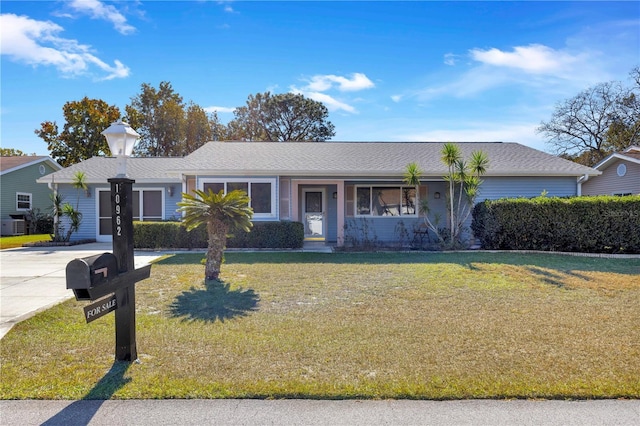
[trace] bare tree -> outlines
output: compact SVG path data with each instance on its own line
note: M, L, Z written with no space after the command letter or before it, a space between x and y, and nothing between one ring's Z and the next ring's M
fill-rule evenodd
M618 82L606 82L587 89L575 96L558 104L550 120L542 123L536 130L545 136L556 153L570 158L577 157L586 152L590 154L589 160L595 159L597 161L607 155L606 140L607 133L610 127L615 121L618 114L619 105L618 101L622 92L622 88Z
M640 143L640 67L635 67L630 74L632 82L631 87L625 87L622 83L613 81L598 84L585 90L577 95L558 104L550 120L542 123L536 130L545 136L549 144L558 155L586 165L593 165L612 152L619 151L631 145Z
M630 77L634 85L625 91L621 96L619 100L619 110L614 122L610 127L607 133L607 145L613 151L620 151L631 145L636 145L640 144L640 67L635 67L630 73Z

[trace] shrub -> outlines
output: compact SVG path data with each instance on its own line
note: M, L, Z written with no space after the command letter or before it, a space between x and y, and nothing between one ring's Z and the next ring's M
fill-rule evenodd
M180 249L207 248L207 235L205 226L200 226L189 232L180 222L134 222L134 244L135 248L168 249L172 248ZM303 246L304 236L304 229L302 223L296 222L255 222L251 232L238 231L227 240L227 248L299 248Z
M28 223L29 234L49 234L53 233L53 217L50 215L42 212L37 208L27 211L26 219Z
M473 212L472 231L485 249L533 250L606 253L640 253L640 196L621 197L609 196L557 198L540 197L529 199L504 199L492 201L488 200L476 205Z
M345 247L360 250L375 250L381 247L374 227L365 217L360 219L351 219L346 221L344 227L344 233Z
M227 247L232 248L302 248L304 240L304 228L302 223L298 222L254 222L251 232L238 231L229 238L227 242Z

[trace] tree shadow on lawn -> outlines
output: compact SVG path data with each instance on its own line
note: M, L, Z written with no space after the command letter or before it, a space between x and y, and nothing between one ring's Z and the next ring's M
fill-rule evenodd
M631 275L640 274L640 259L635 258L621 259L611 259L592 257L585 257L547 253L513 253L474 251L463 252L383 252L337 253L290 252L235 252L225 253L225 264L256 264L260 263L277 264L305 263L344 264L423 264L446 263L461 265L473 270L478 263L491 264L502 264L520 266L529 266L552 269L565 273L573 274L582 271L612 272ZM202 253L188 253L169 257L155 263L159 265L200 264L204 256Z
M243 290L242 288L231 290L228 283L208 279L205 283L205 289L199 289L193 288L178 295L169 308L173 317L180 317L186 320L201 320L211 322L218 320L222 322L238 317L246 316L249 312L256 311L259 303L259 295L252 289Z
M561 274L551 272L538 267L533 266L529 266L525 268L538 277L544 282L550 285L552 285L561 289L566 289L566 287L562 280Z

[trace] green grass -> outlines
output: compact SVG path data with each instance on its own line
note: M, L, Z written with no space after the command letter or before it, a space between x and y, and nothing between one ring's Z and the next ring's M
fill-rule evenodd
M364 254L272 253L227 253L220 283L203 283L202 255L186 254L167 258L153 266L151 278L136 285L139 364L114 363L114 336L113 313L87 325L82 316L82 303L68 301L16 326L2 341L0 399L27 398L98 399L109 398L377 398L446 399L475 398L640 398L640 259L613 259L531 254L463 253L368 253Z
M0 249L6 249L20 247L26 243L33 242L50 241L52 237L48 234L36 234L34 235L8 236L0 237Z

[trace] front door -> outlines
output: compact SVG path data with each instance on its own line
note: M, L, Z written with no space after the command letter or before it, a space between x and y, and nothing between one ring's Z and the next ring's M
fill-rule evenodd
M314 240L321 241L325 240L325 213L324 190L320 189L304 189L303 206L305 237L306 240Z

